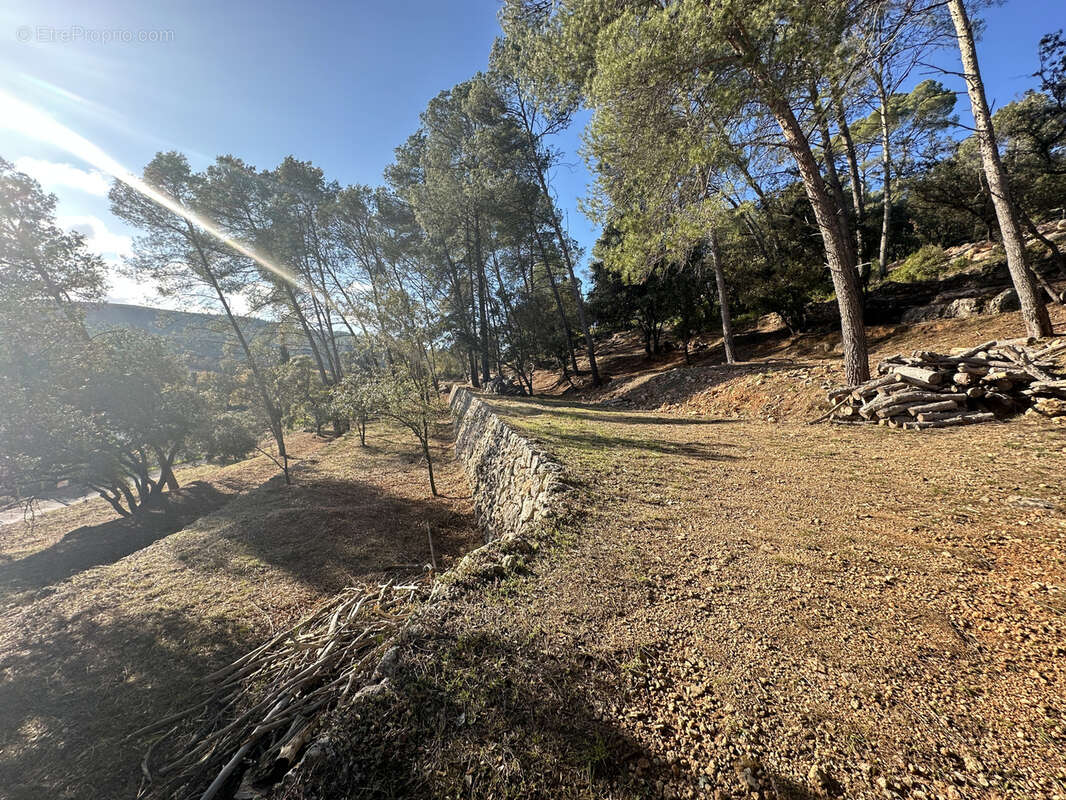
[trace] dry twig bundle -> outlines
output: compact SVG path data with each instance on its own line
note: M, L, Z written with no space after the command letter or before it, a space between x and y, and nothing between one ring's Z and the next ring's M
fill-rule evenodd
M170 727L150 745L142 763L144 778L139 796L210 800L243 775L241 787L247 797L258 796L250 790L256 782L272 783L297 761L323 713L351 697L387 687L381 668L383 653L427 590L423 584L396 585L390 584L347 589L300 621L219 671L206 676L206 698L188 709L155 722L129 735L136 738ZM152 768L152 753L162 742L175 739L168 751L176 751L168 761ZM379 684L363 686L370 679L379 679ZM214 779L204 788L208 776Z

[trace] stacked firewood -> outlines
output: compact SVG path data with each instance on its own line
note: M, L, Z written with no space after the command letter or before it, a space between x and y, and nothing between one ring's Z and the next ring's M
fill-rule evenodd
M1050 417L1066 416L1066 370L1056 364L1056 357L1066 356L1066 339L1057 339L1047 344L1030 339L985 342L969 349L956 349L947 354L917 350L910 356L897 355L879 362L877 370L878 376L858 386L839 387L830 391L826 398L834 407L817 422L826 419L835 424L877 424L893 428L918 430L984 422L1013 415L1030 409Z

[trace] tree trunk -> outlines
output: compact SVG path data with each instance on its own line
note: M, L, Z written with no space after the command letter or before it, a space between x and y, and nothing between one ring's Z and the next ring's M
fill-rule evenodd
M310 348L323 385L328 386L333 384L327 374L327 367L322 355L316 336L301 307L295 292L288 281L282 281L290 308L297 320Z
M481 375L483 383L488 383L491 378L489 333L487 307L487 296L485 267L483 258L479 216L475 211L474 220L474 235L475 257L477 264L478 298L480 327Z
M539 156L538 139L534 134L528 117L523 114L523 122L526 131L530 162L536 173L543 197L548 208L551 224L559 243L569 275L572 294L578 311L578 321L585 339L593 386L599 386L601 382L595 356L594 344L588 324L583 299L577 284L575 270L568 240L555 209L542 162Z
M478 375L478 367L476 354L472 344L468 351L468 366L471 377L471 385L475 388L480 388L480 383Z
M132 513L121 505L117 490L106 490L102 487L89 487L95 489L98 495L103 499L122 517L130 517Z
M518 327L510 300L509 293L505 286L496 253L494 249L491 257L500 292L500 297L504 307L504 323L516 342L519 338L516 334ZM521 384L524 378L524 372L522 368L524 358L516 356L514 368ZM499 337L497 337L497 358L500 363L498 370L502 375L502 357L500 351ZM520 352L520 348L516 348L516 352Z
M435 498L439 494L436 487L431 453L429 446L428 422L423 417L422 424L422 434L420 438L424 456L426 459L429 483L430 483L431 493Z
M735 364L735 355L731 317L726 281L722 267L719 243L716 231L712 230L710 236L710 250L712 266L714 272L718 295L722 324L723 340L727 364ZM688 344L686 340L686 360L688 360Z
M1028 335L1037 337L1050 336L1054 331L1046 307L1038 293L1033 275L1029 267L1023 239L1013 203L1010 198L1006 173L999 154L978 62L971 24L962 0L948 0L948 6L956 32L966 81L985 173L995 209L1012 281L1018 296Z
M559 222L555 220L556 233L562 242L562 247L570 281L571 292L578 311L578 322L582 330L587 350L593 386L599 386L601 381L596 361L594 340L591 335L585 310L584 301L579 290L575 272L566 237ZM552 209L553 220L556 214Z
M179 490L179 484L173 471L172 463L175 455L166 456L160 447L153 446L153 450L160 467L160 474L159 483L166 486L167 490L171 492L175 492Z
M866 336L863 321L862 296L852 256L852 249L840 224L840 215L825 185L809 142L792 108L774 83L773 77L760 61L739 26L730 39L731 45L744 62L762 91L762 100L781 128L787 147L796 163L821 234L840 312L845 380L851 385L857 385L869 379L869 367Z
M771 99L770 107L781 128L788 147L796 162L822 237L840 312L845 378L848 384L857 385L869 379L869 365L860 289L854 263L850 259L851 251L844 232L838 223L839 216L819 171L809 143L791 108L779 99Z
M862 183L855 146L847 120L842 95L834 83L831 89L833 95L832 100L841 137L844 143L849 175L850 188L853 210L853 225L855 236L855 250L860 280L865 283L869 273L868 266L865 257L865 247L863 231L864 219L864 205Z
M126 516L131 516L135 515L142 510L133 494L125 484L120 483L114 491L116 498L118 498L120 492L125 499L130 513Z
M470 344L470 349L468 353L471 378L471 385L475 388L479 388L476 361L473 350L475 337L472 331L472 321L467 315L465 309L465 299L463 295L461 281L458 268L451 256L446 241L441 238L441 246L449 268L449 273L455 298L455 308L461 322L463 334Z
M192 224L186 221L190 240L197 251L205 275L215 293L236 336L244 354L266 414L278 452L278 459L282 467L286 485L291 484L288 461L280 410L270 396L265 379L219 283L200 243Z
M576 355L570 328L547 253L540 233L536 226L536 221L530 214L530 223L533 227L533 233L542 257L549 283L558 311L566 340L568 352L575 376L580 374L576 359Z
M891 147L888 117L889 109L889 100L883 80L879 72L875 72L875 77L880 103L882 161L883 181L883 203L882 226L879 251L878 270L879 277L883 280L887 275L887 262L890 230L892 197L891 190Z
M827 115L822 105L816 85L810 88L813 109L817 122L826 174L827 182L838 210L839 218L839 224L851 249L850 259L853 264L858 264L857 254L854 248L854 239L851 230L851 221L840 178L837 171Z

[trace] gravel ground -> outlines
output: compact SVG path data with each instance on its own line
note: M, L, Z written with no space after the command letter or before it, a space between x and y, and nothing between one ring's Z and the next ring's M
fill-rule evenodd
M793 785L852 796L945 796L999 792L1010 797L1048 797L1066 793L1066 685L1063 617L1066 601L1066 500L1060 480L1066 469L1066 432L1038 422L987 426L932 436L739 423L674 424L677 418L581 411L551 408L530 420L537 435L580 463L577 473L595 473L596 506L611 512L596 528L613 533L608 548L619 569L600 569L564 597L570 614L587 620L599 643L612 652L636 647L640 652L630 693L616 712L632 735L669 764L670 783L689 796L703 784ZM596 446L602 439L622 441L608 450ZM630 573L632 582L609 579Z
M560 458L574 486L567 513L530 569L468 594L438 612L423 643L409 650L395 696L379 709L349 713L331 734L344 758L283 788L284 797L636 797L1066 798L1066 495L1066 428L1029 420L923 433L725 420L573 405L558 401L493 400L501 411Z

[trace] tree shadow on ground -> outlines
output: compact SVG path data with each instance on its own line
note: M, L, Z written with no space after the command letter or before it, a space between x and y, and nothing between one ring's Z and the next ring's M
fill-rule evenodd
M223 506L232 495L202 481L189 484L174 493L166 493L167 502L159 508L147 509L134 518L117 518L101 524L80 527L71 531L49 547L0 566L0 596L23 591L39 589L57 583L90 568L115 562L183 528L195 520Z
M179 550L177 557L187 567L201 572L253 579L266 566L283 571L315 591L330 595L356 583L419 573L435 559L441 569L481 542L472 514L460 512L434 498L418 499L394 494L370 482L356 479L339 479L317 476L305 477L288 487L276 479L232 502L212 515L212 546L205 548L194 543Z
M570 799L611 797L620 800L665 796L663 786L688 787L710 797L714 789L740 790L739 777L719 786L696 767L683 767L635 736L611 710L624 704L624 670L617 664L558 645L547 634L533 641L522 635L508 637L482 631L463 630L461 622L450 632L411 645L393 682L394 693L339 712L327 738L336 754L294 774L276 796L281 800L338 797L364 798L455 797L481 798L526 797ZM765 799L810 800L814 795L796 783L762 771Z
M509 398L506 406L500 406L500 411L506 416L523 417L533 417L545 414L576 420L622 424L680 426L703 426L733 423L737 420L671 416L649 412L645 414L634 414L631 409L625 409L598 404L573 402L543 398L521 399ZM495 399L490 397L488 401L491 405Z
M568 432L554 431L547 434L546 438L561 445L574 448L586 454L600 452L627 450L640 450L670 456L680 456L698 460L723 462L738 460L738 456L728 454L719 451L736 446L725 443L684 442L650 439L638 435L630 436L621 435L613 436L590 431Z
M624 450L642 450L663 455L684 457L710 461L733 461L739 457L720 452L735 446L725 442L681 441L648 437L648 426L704 426L728 423L732 420L701 419L650 414L634 414L590 404L579 404L539 399L513 399L493 405L502 416L531 421L533 428L530 433L549 447L553 445L576 449L586 455L591 453Z
M434 555L441 568L481 542L468 506L417 498L425 489L423 474L408 470L409 485L390 484L386 489L361 480L324 476L309 463L291 487L277 477L237 497L142 556L138 554L102 572L99 580L63 585L10 614L0 632L0 791L5 800L35 800L40 797L134 797L141 776L138 765L153 735L124 740L134 730L194 703L202 697L202 678L265 640L276 616L295 612L300 598L317 598L362 581L405 580L431 562L429 535L433 535ZM99 542L93 529L85 529L70 542ZM113 524L109 530L129 535L130 529ZM204 589L208 599L183 594ZM256 605L256 600L272 607L273 616ZM276 593L281 611L271 606Z
M201 676L229 662L258 642L262 634L237 621L221 617L199 618L177 611L153 609L140 614L112 613L115 609L94 607L66 616L61 611L32 609L20 623L17 647L7 647L0 657L0 793L7 800L38 800L43 797L96 798L134 797L141 777L138 765L146 745L144 738L124 739L129 733L191 704L198 696L195 688Z
M650 757L641 744L593 708L595 698L585 691L592 679L586 674L572 672L574 665L545 651L483 633L459 634L422 642L406 657L404 667L394 680L395 694L373 702L357 714L343 714L330 737L340 756L299 774L298 782L282 789L282 798L353 797L397 798L461 796L475 798L520 797L571 797L572 792L559 792L560 784L596 796L608 796L606 788L625 784L630 766ZM636 792L615 796L638 797Z

